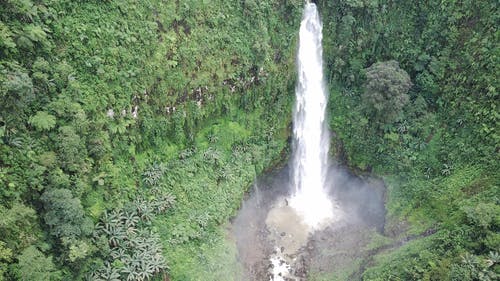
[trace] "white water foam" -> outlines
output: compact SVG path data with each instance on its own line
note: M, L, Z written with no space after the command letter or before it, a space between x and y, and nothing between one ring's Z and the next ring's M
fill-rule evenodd
M285 278L290 277L291 266L287 263L285 259L281 256L279 247L278 249L277 247L276 250L277 254L273 255L270 259L271 263L271 267L270 272L273 275L270 277L270 281L285 281Z

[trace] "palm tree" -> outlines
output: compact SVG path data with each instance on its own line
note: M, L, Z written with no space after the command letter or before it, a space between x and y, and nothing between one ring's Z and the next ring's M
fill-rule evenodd
M111 228L114 228L121 225L122 223L123 216L123 212L114 210L111 213L105 212L104 213L99 224L98 224L97 228L107 233L109 232Z
M494 252L490 251L489 254L487 261L490 266L495 265L500 263L500 254L498 252Z
M207 138L210 143L216 143L219 139L215 134L211 133L207 135Z
M113 247L118 247L120 244L120 242L127 238L123 227L121 226L117 226L115 227L111 227L108 232L107 230L109 245Z
M204 158L207 162L212 162L216 163L220 160L221 156L220 152L217 149L210 147L204 152L203 156Z
M138 274L136 267L131 263L126 263L122 268L121 273L125 275L127 279L125 280L129 281L132 281L137 280Z
M103 266L99 272L99 278L106 281L120 281L120 275L117 269L113 267L112 266L108 261L105 266Z
M164 258L161 254L156 253L150 257L149 261L151 265L152 269L155 274L159 273L166 268L166 262Z
M153 219L154 215L152 207L148 202L145 202L138 206L138 213L141 220L145 222L149 222Z
M151 204L153 207L156 214L160 214L165 213L168 209L172 207L175 202L175 196L174 196L169 193L164 194L160 195L151 202Z
M148 239L148 243L154 250L155 248L155 252L157 252L161 253L162 249L162 246L160 238L158 234L151 234L149 240Z
M193 150L195 149L189 148L188 149L182 150L179 154L179 156L178 156L180 160L184 160L188 158L193 155L195 151Z
M140 266L138 276L139 276L138 280L147 280L151 277L153 276L153 270L146 259L142 259L140 263Z
M447 164L443 164L443 169L441 170L441 174L444 176L448 176L450 175L452 170L452 166Z
M233 178L232 172L229 169L225 168L219 172L218 178L218 182L225 181L231 181Z
M85 281L103 281L105 280L101 278L99 272L100 269L94 269L89 272L89 273L85 275Z
M463 265L470 270L474 270L476 266L479 262L478 258L474 255L469 253L464 253L466 254L461 256Z
M151 186L155 186L157 185L164 174L166 169L165 165L161 164L154 163L153 165L149 167L146 171L143 172L143 180L147 185Z
M125 262L129 260L130 260L130 256L129 256L124 248L115 248L111 251L110 255L113 259L117 260L121 260L121 261Z
M403 120L403 121L399 123L397 129L398 133L403 134L407 132L408 132L408 122L405 120Z
M130 227L135 227L139 221L139 217L138 217L136 212L134 211L128 211L130 212L125 212L123 217L124 219L124 223L125 227L129 228Z

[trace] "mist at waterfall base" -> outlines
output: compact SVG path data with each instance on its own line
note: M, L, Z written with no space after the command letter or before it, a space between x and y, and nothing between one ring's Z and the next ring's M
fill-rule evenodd
M289 277L283 280L307 280L306 275L312 271L340 271L366 254L363 250L370 241L365 233L382 232L385 218L384 196L385 188L381 180L370 178L362 178L353 174L344 167L333 164L327 169L325 184L326 196L336 199L338 211L342 212L342 217L313 232L309 232L309 226L299 223L286 212L280 213L270 223L269 216L274 210L286 207L287 201L292 195L289 165L265 175L257 180L248 196L244 201L238 215L233 219L230 229L230 236L235 240L238 250L238 258L245 270L245 275L240 280L281 280L272 275L274 267L282 270L288 264L289 270L281 275ZM281 267L271 264L273 256L275 264L279 258ZM306 232L305 240L302 236Z

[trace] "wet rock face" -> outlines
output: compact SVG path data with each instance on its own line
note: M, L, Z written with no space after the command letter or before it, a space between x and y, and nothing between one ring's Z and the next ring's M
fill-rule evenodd
M310 275L333 274L349 268L355 273L357 264L369 254L366 249L372 238L374 233L382 233L385 213L383 197L385 190L383 183L372 179L363 180L337 168L331 168L329 176L330 195L336 199L343 213L343 218L332 223L319 230L311 231L302 222L300 218L286 202L289 195L288 186L288 168L273 172L257 182L256 187L245 201L237 217L233 220L231 231L236 240L240 259L246 271L245 280L306 281Z

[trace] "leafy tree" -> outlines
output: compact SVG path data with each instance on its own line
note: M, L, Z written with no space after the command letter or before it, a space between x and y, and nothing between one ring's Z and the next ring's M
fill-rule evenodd
M23 113L29 102L33 100L34 96L34 89L33 82L28 73L29 72L16 62L13 63L0 63L0 99L3 101L0 104L0 108L3 112L3 114L8 113L14 114L11 117L15 120L23 117Z
M453 264L450 273L450 280L457 281L489 281L498 280L499 275L495 270L495 266L499 264L498 258L499 256L497 252L490 252L488 257L486 258L481 257L468 253L461 255L461 263L457 264Z
M75 239L91 233L91 223L88 218L86 218L83 208L79 199L74 197L68 189L48 189L41 197L45 211L43 217L45 222L50 228L50 233L57 238Z
M12 250L9 248L5 247L5 243L1 241L0 242L0 281L6 280L4 278L4 274L5 274L7 270L7 266L10 261L11 263L12 257Z
M481 202L473 206L465 206L462 208L466 214L468 222L473 225L480 229L486 230L487 229L492 228L494 229L500 227L500 208L497 204L489 203L485 203Z
M89 155L95 159L99 160L105 157L111 151L111 147L108 133L105 131L99 131L95 132L91 132L91 135L87 138L88 140L88 145L87 143L88 151Z
M162 164L155 163L149 167L143 173L143 180L146 185L150 186L154 186L158 185L161 179L165 173L166 171L166 165Z
M62 274L56 267L53 262L51 257L46 256L34 246L30 246L24 250L18 258L19 262L16 266L16 270L19 280L26 281L52 281L61 280Z
M32 208L20 203L14 203L11 209L0 206L0 233L2 233L2 238L8 247L17 250L21 248L25 248L37 239L36 222L36 213Z
M63 168L70 172L81 172L85 168L84 164L87 154L87 152L83 142L80 137L75 131L73 127L69 126L64 126L59 128L58 155L61 162Z
M400 113L404 106L409 100L408 91L412 85L409 75L404 70L400 68L398 61L390 60L392 61L379 62L374 64L366 69L366 80L364 87L363 104L369 115L376 121L380 121L386 123L392 123Z
M75 262L77 260L82 259L88 256L90 253L92 249L91 248L85 241L81 241L79 240L69 246L69 259L71 262Z
M13 40L13 34L9 27L2 22L0 22L0 51L4 51L6 53L13 52L11 51L15 50L16 45L14 41Z

